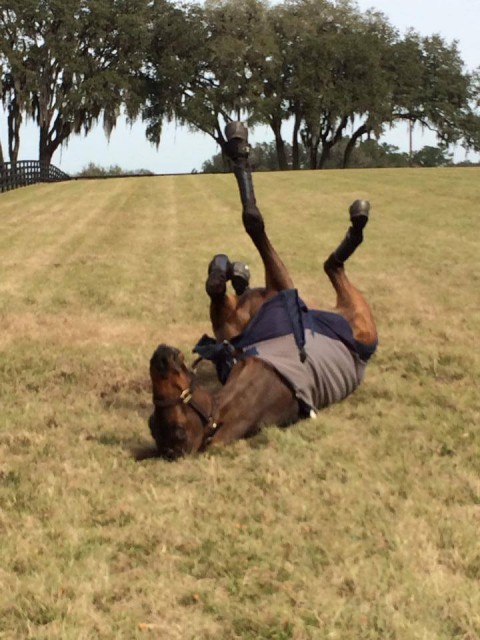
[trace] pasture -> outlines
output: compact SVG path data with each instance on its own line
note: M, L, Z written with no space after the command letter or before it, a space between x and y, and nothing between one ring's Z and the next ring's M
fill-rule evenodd
M204 282L209 258L218 251L250 263L253 284L264 277L256 253L242 229L238 196L233 175L138 178L36 185L0 196L0 639L111 640L145 638L172 640L327 640L477 640L480 636L480 265L479 168L439 169L295 172L255 175L257 195L269 232L306 302L327 309L335 300L321 264L347 230L347 207L358 196L372 200L372 214L364 243L348 264L348 274L369 298L378 322L380 345L356 394L290 429L267 428L258 436L224 449L172 463L156 459L134 460L152 445L146 422L151 409L148 361L160 341L183 348L191 361L191 348L202 333L210 331ZM201 374L208 379L211 370L202 364Z

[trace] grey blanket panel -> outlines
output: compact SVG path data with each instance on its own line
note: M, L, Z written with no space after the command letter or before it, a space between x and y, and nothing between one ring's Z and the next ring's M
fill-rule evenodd
M255 347L257 351L257 356L272 366L288 382L295 392L297 398L309 408L320 409L343 399L355 390L362 380L365 366L361 360L350 352L348 348L341 342L320 334L307 331L305 350L308 358L302 363L299 356L299 352L293 334L257 343Z

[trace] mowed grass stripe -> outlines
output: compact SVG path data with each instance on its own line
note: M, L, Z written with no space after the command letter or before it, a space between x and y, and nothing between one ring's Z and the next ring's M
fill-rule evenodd
M23 219L19 226L24 233L4 251L6 267L10 270L12 289L18 281L18 290L27 301L31 300L40 302L53 291L55 295L63 290L68 296L68 284L64 287L61 278L57 278L56 271L75 261L75 256L82 252L83 262L96 259L84 249L101 227L102 217L115 210L113 203L116 191L114 185L107 193L99 191L95 195L83 189L81 183L73 182L60 185L47 185L46 201L42 215L34 215L31 220ZM42 198L45 185L30 188L31 198ZM52 286L45 286L50 280ZM24 283L26 276L29 283Z
M478 377L480 373L478 265L477 169L436 169L256 174L257 196L269 230L304 297L314 304L333 304L334 297L322 269L323 260L346 232L348 204L358 196L372 200L372 216L365 242L348 265L348 274L367 294L379 321L380 347L362 385L352 397L287 430L267 429L259 436L226 449L171 464L156 460L135 463L132 453L151 444L146 423L151 406L147 359L162 340L188 350L209 325L204 282L208 261L217 251L251 263L254 282L262 281L262 267L243 228L233 175L169 177L40 185L0 195L0 581L0 637L63 639L169 638L174 640L384 638L445 640L480 637L480 569L478 539L480 493Z
M135 213L134 205L136 194L135 185L127 182L123 186L120 180L110 192L107 185L100 183L93 183L93 190L88 182L83 183L85 190L85 208L90 207L90 222L80 228L77 233L71 233L62 256L56 266L58 270L57 294L66 293L65 306L71 306L72 302L71 296L77 294L79 306L87 304L92 310L100 305L106 310L114 306L114 294L120 290L125 261L128 261L129 252L125 238L127 230ZM76 208L66 215L77 216ZM72 219L69 226L75 230L76 225ZM96 191L96 198L92 198L91 190ZM96 267L92 270L92 263Z

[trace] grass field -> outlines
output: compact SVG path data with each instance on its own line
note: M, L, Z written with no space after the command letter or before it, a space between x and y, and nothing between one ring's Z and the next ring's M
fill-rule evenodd
M358 196L371 199L373 210L365 242L348 264L349 276L368 296L378 321L381 344L362 385L352 397L287 430L270 427L255 438L218 451L172 463L152 458L138 463L134 455L152 445L146 422L151 406L148 370L149 356L161 341L189 351L209 325L204 283L207 261L218 251L249 262L255 282L261 283L262 269L241 225L237 192L232 175L139 178L38 185L0 195L0 639L112 639L211 640L215 639L476 640L480 637L480 262L479 169L469 169L334 171L255 175L258 198L272 239L287 264L304 299L313 306L329 308L335 300L322 270L322 262L346 232L348 204Z

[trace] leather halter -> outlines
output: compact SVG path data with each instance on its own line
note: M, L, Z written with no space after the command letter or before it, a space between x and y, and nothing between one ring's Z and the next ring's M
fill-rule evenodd
M191 407L199 417L205 430L208 430L207 438L211 438L218 426L216 422L214 422L212 415L208 415L206 411L193 399L194 385L194 380L193 378L189 386L183 390L178 397L169 399L161 399L153 393L153 403L156 408L162 409L172 407L179 404L183 404Z

